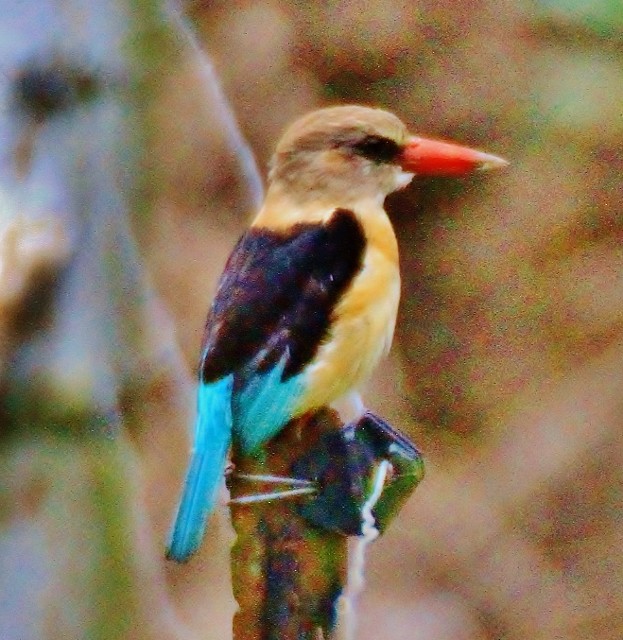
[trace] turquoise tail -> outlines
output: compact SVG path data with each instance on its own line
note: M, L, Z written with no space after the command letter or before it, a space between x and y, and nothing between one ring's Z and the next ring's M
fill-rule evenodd
M167 558L179 562L185 562L196 552L203 538L208 517L214 508L225 467L227 454L231 442L232 424L231 398L234 377L230 375L213 383L207 384L200 383L198 394L198 412L195 429L195 439L181 499L170 536L166 553Z

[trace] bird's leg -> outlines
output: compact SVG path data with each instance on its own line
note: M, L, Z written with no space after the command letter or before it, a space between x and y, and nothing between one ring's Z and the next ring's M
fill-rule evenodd
M336 410L345 425L358 421L366 412L366 408L362 397L359 391L353 390L332 403L332 408Z

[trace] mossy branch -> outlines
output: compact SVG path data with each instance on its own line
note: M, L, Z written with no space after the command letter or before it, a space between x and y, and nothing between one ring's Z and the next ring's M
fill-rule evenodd
M353 559L357 565L349 572L347 535L359 535L364 540L372 540L385 529L423 477L423 466L420 454L409 441L372 413L367 412L355 423L344 425L335 411L323 410L291 421L279 435L269 442L263 455L245 456L235 450L233 459L235 470L229 481L232 497L232 520L238 537L231 554L234 593L240 608L234 620L234 640L310 640L330 637L339 621L340 629L353 630L353 620L337 620L338 612L353 612L354 602L339 606L340 599L356 597L359 586L347 585L349 573L360 583L363 572L363 554ZM277 476L312 482L317 490L312 494L254 503L239 503L248 497L249 476ZM273 493L274 485L258 483L254 494Z

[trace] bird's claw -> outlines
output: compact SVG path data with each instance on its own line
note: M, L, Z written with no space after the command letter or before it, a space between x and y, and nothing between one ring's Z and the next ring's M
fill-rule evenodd
M281 476L256 474L235 473L230 476L238 481L253 483L275 485L284 485L292 488L282 490L253 494L249 494L230 499L228 504L232 505L251 504L274 500L294 498L305 495L311 495L317 492L318 488L315 482L307 479Z

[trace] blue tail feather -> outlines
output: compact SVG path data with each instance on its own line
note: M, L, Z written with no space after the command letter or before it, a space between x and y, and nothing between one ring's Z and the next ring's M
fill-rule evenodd
M209 384L200 384L198 392L198 413L196 421L194 445L181 499L167 548L167 558L180 562L186 562L198 548L203 538L208 517L214 508L225 467L227 454L231 442L232 426L231 402L233 383L233 376L231 375Z

